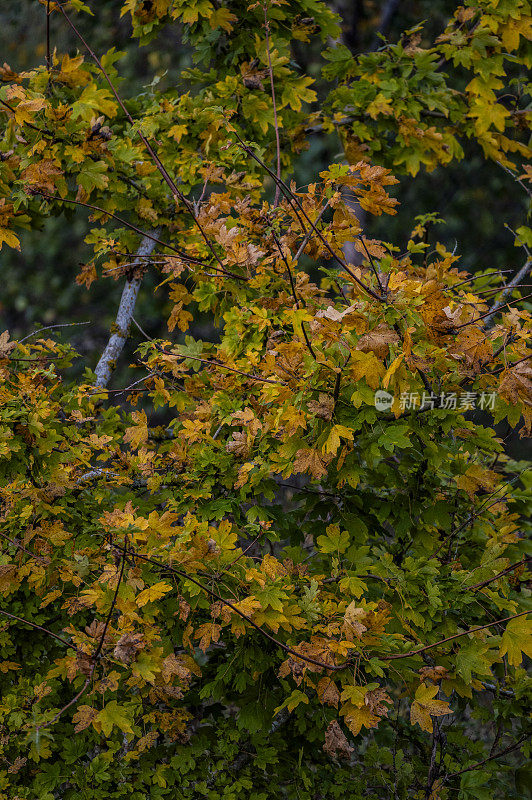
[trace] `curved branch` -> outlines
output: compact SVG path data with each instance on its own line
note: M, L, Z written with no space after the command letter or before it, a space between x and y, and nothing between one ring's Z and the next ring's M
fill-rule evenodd
M448 637L439 641L406 653L379 656L380 659L386 661L411 657L436 647L447 642L460 638L467 635L514 619L532 613L532 610L528 610L502 619L496 620L490 623L472 628L465 631Z
M532 268L532 259L528 259L524 265L509 282L504 289L500 301L495 303L490 310L485 318L484 327L486 329L490 329L495 323L495 317L498 312L503 309L506 304L506 299L517 286L528 274Z
M127 280L123 290L116 318L115 326L116 330L111 335L102 355L99 360L95 370L97 387L105 388L109 382L113 369L113 364L122 352L127 336L141 282L138 277L131 280ZM142 240L137 251L134 266L140 266L144 257L150 256L155 247L154 237L145 236ZM159 233L158 228L155 232L155 237Z

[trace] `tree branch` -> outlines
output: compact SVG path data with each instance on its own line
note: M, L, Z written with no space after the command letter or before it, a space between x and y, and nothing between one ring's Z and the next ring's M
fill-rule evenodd
M113 370L113 364L122 352L128 334L128 330L134 310L141 282L141 278L135 278L127 280L122 293L115 324L117 330L112 333L103 353L95 369L96 379L96 385L103 388L107 386ZM140 266L144 257L150 256L155 246L153 238L143 237L136 254L135 266ZM159 231L155 230L157 236Z
M478 631L489 628L495 625L512 620L532 612L531 610L529 610L497 620L487 624L469 629L461 633L456 634L429 645L417 649L406 653L379 656L380 659L386 661L411 657L421 653L445 643Z
M504 289L500 301L495 303L490 310L485 318L484 328L488 330L495 324L495 316L506 304L506 298L510 295L512 291L529 273L532 267L532 259L528 259L523 266L509 282Z
M503 750L480 761L466 768L448 775L442 780L445 781L470 771L477 769L489 761L500 757L516 749L528 738L525 734L514 744L507 747Z

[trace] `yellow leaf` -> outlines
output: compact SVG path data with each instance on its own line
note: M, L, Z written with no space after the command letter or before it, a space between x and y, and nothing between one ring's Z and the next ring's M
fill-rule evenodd
M399 367L402 362L404 357L403 352L398 356L397 356L388 368L385 374L383 379L382 384L385 389L387 388L393 375Z
M218 8L209 18L209 26L214 29L220 27L229 33L233 30L233 23L237 21L238 17L225 8Z
M340 713L345 716L345 722L355 737L360 731L363 726L369 729L377 726L380 720L378 716L372 714L367 706L356 707L349 703L342 708Z
M20 250L20 242L17 236L11 231L9 229L0 227L0 251L4 241L9 247Z
M423 683L418 688L415 695L415 699L411 707L410 717L412 725L419 724L422 729L432 734L433 729L432 716L440 716L453 713L447 702L435 699L440 687L436 685L429 686Z
M205 653L211 642L211 641L218 642L220 634L221 628L220 624L210 623L205 623L198 628L194 634L195 638L199 638L199 648Z
M172 590L172 586L162 581L148 587L139 593L139 594L136 598L136 604L139 608L150 602L156 601Z
M133 412L132 417L137 424L131 427L126 429L124 437L124 442L130 442L133 448L137 448L142 444L147 441L148 437L147 417L144 411Z
M502 656L508 654L508 661L511 666L519 666L522 661L522 653L526 654L528 657L532 657L532 620L523 615L522 617L511 620L508 624L502 638L499 654Z

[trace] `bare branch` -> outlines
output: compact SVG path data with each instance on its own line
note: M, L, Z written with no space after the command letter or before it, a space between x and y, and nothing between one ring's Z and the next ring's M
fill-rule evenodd
M448 775L442 781L446 781L450 779L479 768L489 761L500 757L519 748L522 743L528 738L524 734L517 742L494 754L468 767Z
M504 288L500 301L496 302L492 307L485 318L485 322L484 325L485 329L490 329L495 323L495 316L506 304L506 299L517 286L529 273L532 267L532 259L528 259L524 265L509 282Z
M116 330L112 333L103 353L95 369L96 379L96 385L103 388L107 386L113 370L113 366L123 349L127 336L141 282L138 277L131 280L127 280L122 293L115 324ZM155 246L153 238L144 237L137 251L135 262L135 266L140 266L142 259L151 254ZM154 234L160 234L157 229Z
M445 643L462 637L491 627L517 618L528 614L532 612L532 611L524 611L514 615L488 623L484 625L475 627L451 636L434 643L406 653L389 655L382 655L378 657L383 660L392 660L410 657L421 653Z

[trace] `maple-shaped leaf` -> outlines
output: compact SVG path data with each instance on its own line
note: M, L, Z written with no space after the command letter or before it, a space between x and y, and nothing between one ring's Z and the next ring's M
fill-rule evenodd
M205 653L212 642L218 642L219 640L221 629L221 625L209 622L199 626L195 632L194 636L200 640L198 645L201 650Z
M0 251L4 242L10 247L15 249L20 250L20 242L17 236L10 230L4 227L0 227Z
M324 393L320 393L317 401L311 400L307 405L309 413L318 418L330 421L334 411L334 401L333 397Z
M132 721L124 706L120 706L116 700L110 700L98 714L94 721L107 738L115 726L122 732L133 734Z
M325 734L325 742L323 748L324 752L332 757L347 758L354 752L354 748L350 745L340 726L336 720L331 720Z
M440 716L453 713L447 702L436 699L439 689L437 685L427 685L423 683L417 688L414 701L411 706L410 717L412 725L419 724L422 729L430 733L433 733L433 727L432 716Z
M129 442L135 449L148 440L148 435L147 418L144 411L132 412L132 418L136 424L126 429L124 436L124 442Z
M380 687L366 692L364 698L364 702L372 713L381 716L386 716L389 709L383 704L391 704L393 701L385 690Z
M344 715L346 724L356 737L363 726L370 729L378 725L380 718L371 712L368 706L364 705L360 707L354 706L349 703L342 707L340 714Z
M472 677L472 673L479 675L492 676L491 665L496 658L495 654L489 655L490 646L476 639L472 639L461 647L456 657L456 669L459 674L467 684L471 683Z
M345 612L343 629L346 639L353 641L356 639L360 639L363 634L367 631L368 627L363 621L366 617L367 613L365 609L357 606L356 601L352 601L347 608Z
M383 359L387 357L389 353L389 345L399 342L399 337L395 331L384 324L380 324L375 329L364 334L359 339L356 348L362 352L373 352L378 358Z
M353 441L353 432L344 426L342 425L334 425L331 429L328 437L322 449L324 453L335 455L341 444L341 439L345 439L349 441Z
M168 592L172 591L172 586L164 581L162 581L148 587L139 593L136 598L136 603L139 608L145 605L149 602L153 602L161 598Z
M123 663L128 664L133 660L138 650L141 650L145 645L143 634L138 632L136 633L129 632L123 634L115 645L113 652L114 656Z
M326 554L335 553L344 553L348 548L350 539L348 531L341 531L338 525L333 524L328 526L326 529L326 535L317 536L317 544L319 551Z
M522 653L532 658L532 619L522 616L509 622L503 635L499 652L500 656L508 655L508 661L511 666L519 666L522 661Z
M7 356L13 349L16 345L16 342L9 342L10 334L6 329L0 336L0 358Z
M72 721L75 725L74 731L77 733L87 728L98 715L98 710L86 705L80 705L73 716Z
M334 681L329 677L324 677L318 682L317 689L318 698L322 704L337 707L340 698L340 694Z
M294 473L304 472L308 472L317 479L321 478L327 474L327 469L318 451L313 449L301 449L296 452L296 459L293 466Z
M274 714L276 714L284 708L288 708L288 712L292 712L300 703L309 704L309 699L307 695L300 690L296 689L291 694L288 698L286 698L282 705L278 707L274 710Z

